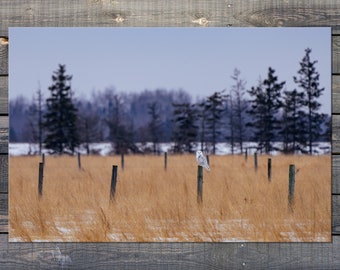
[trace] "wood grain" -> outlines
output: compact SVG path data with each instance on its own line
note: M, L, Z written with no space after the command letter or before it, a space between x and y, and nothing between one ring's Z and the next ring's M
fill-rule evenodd
M6 98L8 85L8 48L7 39L10 26L58 27L73 26L81 27L160 26L190 26L194 27L229 26L331 26L333 35L332 41L333 51L332 58L333 86L332 109L333 114L332 205L332 227L333 239L332 243L287 243L283 244L273 243L267 244L259 243L108 243L8 243L8 234L0 234L0 269L114 269L267 269L340 269L340 114L340 69L340 2L336 0L291 1L249 0L236 1L230 0L201 0L193 1L171 0L138 0L126 1L104 0L71 1L33 0L24 1L16 0L2 0L0 11L0 114L6 114L8 106ZM6 155L0 155L0 232L7 232L8 174L7 166L8 160ZM0 154L8 154L8 116L0 116Z
M333 113L332 118L332 153L335 154L340 154L340 115L334 115Z
M270 0L244 0L240 1L226 0L220 0L208 1L204 0L190 1L174 0L170 1L148 0L139 1L93 0L84 1L78 0L43 1L39 0L23 1L2 0L1 4L0 17L2 21L0 28L0 36L8 36L8 27L29 26L39 27L54 26L64 27L85 26L100 26L104 27L121 26L169 26L173 27L184 26L224 26L311 26L332 26L335 32L339 29L340 22L339 13L339 6L336 0L292 1L287 0L274 2Z
M84 243L80 244L74 243L7 243L7 235L0 235L0 265L7 269L58 269L62 268L67 269L203 269L326 269L339 269L340 261L340 237L335 237L332 243L317 243L313 244L299 243L270 244L264 243L232 243L226 244L198 243L181 243L177 244L167 243L132 243L128 244L118 243L114 244L98 243Z
M340 76L340 36L333 36L332 39L332 73L335 74L339 74Z
M8 129L9 125L8 118L9 120L8 116L0 116L0 154L7 154L8 152Z
M7 232L8 232L8 194L0 193L0 233Z
M333 75L332 78L332 113L335 114L340 114L340 75Z
M332 194L339 194L340 196L340 160L340 156L338 155L333 155L332 158ZM340 213L340 208L339 211Z
M0 114L8 114L8 76L0 76Z
M0 155L0 194L3 193L8 193L8 156L6 155Z
M334 235L338 235L340 238L340 196L338 195L333 195L332 198L332 234Z
M8 75L8 38L0 37L0 60L1 58L0 65L0 76L3 75Z

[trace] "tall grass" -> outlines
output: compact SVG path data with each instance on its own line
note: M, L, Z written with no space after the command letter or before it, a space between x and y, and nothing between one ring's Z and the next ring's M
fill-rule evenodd
M46 157L43 188L43 195L39 200L38 193L38 165L41 157L10 157L10 183L9 197L10 241L88 241L92 242L111 241L149 242L154 241L267 241L274 242L297 241L331 241L331 156L280 156L272 157L272 181L267 180L267 156L259 156L259 169L255 172L252 157L247 161L241 156L210 156L211 172L204 171L203 196L203 204L197 204L197 166L194 155L168 156L168 167L165 172L163 157L151 156L129 156L125 157L125 170L118 169L118 179L115 200L110 204L110 189L112 164L120 165L120 157L109 157L89 156L82 157L82 170L78 170L77 157ZM289 164L294 164L299 171L296 176L294 212L290 211L288 205L288 172Z

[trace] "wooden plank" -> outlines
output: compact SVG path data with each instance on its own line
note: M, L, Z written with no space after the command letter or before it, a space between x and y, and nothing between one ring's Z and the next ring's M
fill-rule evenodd
M7 154L8 152L8 129L9 125L8 120L9 119L8 116L0 116L0 154Z
M340 236L340 194L336 195L333 195L332 198L332 234L335 235L335 234Z
M4 37L0 37L0 60L1 58L0 65L0 75L8 75L8 38Z
M0 193L7 193L8 191L8 156L6 155L0 155Z
M340 114L340 75L333 75L332 78L332 113Z
M335 194L340 194L340 156L338 155L333 155L332 158L332 193Z
M340 36L332 36L332 73L335 74L340 74Z
M100 244L90 243L7 243L7 235L0 235L0 265L7 269L93 269L216 269L261 269L338 269L340 264L340 236L335 236L332 243L286 243L282 244L274 243L238 243L218 244L204 243L200 244L190 243L135 243L125 244L121 243L111 244L104 243Z
M332 152L333 154L340 153L340 115L332 115Z
M339 23L338 9L339 7L336 1L279 1L274 3L269 1L239 1L239 4L233 4L235 10L233 15L239 22L239 24L248 24L259 27L268 26L272 27L275 26L287 27L302 26L331 26L334 30L338 29Z
M0 76L0 114L8 114L8 76Z
M87 1L75 0L71 2L67 0L54 1L50 0L46 1L33 0L29 1L11 0L2 0L1 4L0 17L2 21L0 28L0 36L8 36L8 27L29 26L37 27L56 26L62 27L87 26L101 26L105 27L120 26L170 26L174 27L181 26L210 26L214 27L229 26L333 26L334 30L340 25L339 6L336 0L312 1L305 0L297 1L246 0L236 1L215 0L211 1L189 1L176 0L170 1L146 0L140 1L136 0L132 1L91 0Z
M9 195L0 193L0 233L8 232L8 196Z

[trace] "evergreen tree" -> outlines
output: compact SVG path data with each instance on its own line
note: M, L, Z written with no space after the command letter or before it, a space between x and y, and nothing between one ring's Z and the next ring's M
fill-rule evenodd
M280 133L283 137L283 141L284 145L283 150L284 153L294 153L298 151L304 152L306 141L306 128L305 124L306 116L304 109L303 111L304 97L304 93L298 92L295 88L293 91L284 91L283 105L282 128Z
M148 124L148 129L151 136L151 138L153 145L153 152L155 155L158 151L159 153L158 145L161 135L161 123L162 125L160 118L160 110L157 102L153 102L150 104L148 104L148 112L151 118L149 123Z
M185 152L192 153L195 145L195 140L196 142L198 128L196 124L197 116L197 112L194 105L192 105L189 103L179 103L177 104L173 103L174 110L173 114L174 130L173 135L173 139L175 143L174 151L180 153Z
M52 150L52 152L60 154L69 152L73 154L76 148L79 144L79 139L77 129L77 110L73 103L71 96L71 88L70 84L72 76L66 74L65 65L59 65L59 69L52 74L52 80L53 84L47 89L50 91L50 96L46 101L46 112L44 115L44 127L46 131L45 143L45 147Z
M225 102L227 97L224 93L224 89L223 91L213 93L213 94L206 99L203 105L203 109L206 113L207 111L206 126L206 135L208 135L213 148L212 151L214 155L216 152L216 145L221 134L221 122L223 114L225 110Z
M275 70L269 67L268 72L268 77L256 87L252 87L248 92L253 99L251 101L251 108L247 112L253 116L253 121L247 124L255 128L255 139L258 143L258 148L265 150L265 153L270 153L271 150L273 150L273 143L277 134L279 127L278 112L281 107L282 103L280 99L281 97L281 91L285 83L286 82L282 82L278 83L278 78L274 74Z
M308 48L305 51L305 55L300 63L300 70L298 71L299 77L294 76L293 78L295 83L304 91L305 95L305 100L304 104L307 108L307 138L309 149L309 154L312 154L313 152L312 144L321 136L322 132L321 126L323 119L323 115L318 112L321 106L317 99L322 95L324 88L320 88L319 78L320 76L316 69L315 65L318 61L311 61L310 54L312 49Z
M205 106L205 100L202 101L197 104L198 111L197 109L197 115L199 123L199 132L200 146L200 150L203 151L207 151L206 132L206 124L208 116L208 114L207 110Z

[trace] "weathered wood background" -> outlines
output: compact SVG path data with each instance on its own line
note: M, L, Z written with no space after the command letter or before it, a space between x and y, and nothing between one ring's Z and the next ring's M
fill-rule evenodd
M0 0L0 7L0 269L7 269L168 269L308 269L340 269L340 0L239 0L196 0L192 1L182 0L64 0L60 1L48 0ZM84 244L74 243L8 243L8 69L8 28L13 26L52 27L120 27L146 26L151 27L229 27L252 26L263 27L328 26L332 27L332 69L333 89L332 112L333 116L332 229L332 243L268 243L222 243L218 244L206 243L88 243Z

